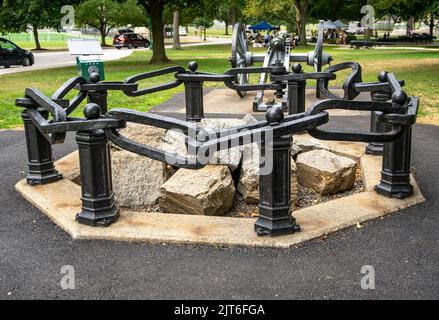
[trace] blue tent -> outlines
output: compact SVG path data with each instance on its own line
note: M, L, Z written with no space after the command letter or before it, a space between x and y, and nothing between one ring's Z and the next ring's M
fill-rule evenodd
M267 22L265 21L261 21L261 22L255 25L249 27L249 29L254 30L279 30L279 27L276 27L271 25Z

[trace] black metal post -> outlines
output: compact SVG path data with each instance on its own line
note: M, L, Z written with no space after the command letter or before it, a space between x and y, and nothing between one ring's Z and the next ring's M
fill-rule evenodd
M203 81L191 81L185 82L185 91L186 113L186 120L192 122L199 122L205 117L204 113L203 90ZM196 73L198 68L198 64L194 61L189 63L189 68L192 73Z
M306 87L307 81L289 80L288 83L288 111L289 115L297 114L305 112ZM295 74L300 74L302 71L302 66L299 64L295 64L292 69Z
M288 111L289 115L297 114L305 112L306 81L288 81Z
M98 91L89 91L88 94L88 103L93 103L97 104L100 108L102 114L106 114L108 111L108 102L107 98L108 96L108 92L104 90L100 90Z
M52 152L52 146L33 123L26 110L21 113L24 125L28 158L28 170L27 183L31 185L41 185L55 182L63 178L55 169ZM42 109L38 111L47 119L48 113Z
M88 131L77 132L76 139L78 146L80 162L80 170L82 194L82 211L77 215L76 219L79 223L94 226L108 226L115 222L119 215L119 211L115 204L112 183L112 174L111 167L110 148L108 140L103 130L92 130ZM96 105L89 105L83 110L87 118L95 117L99 117L99 107Z
M387 125L379 121L380 115L383 113L379 112L371 112L371 122L370 131L373 133L383 133L388 130ZM383 155L383 143L370 142L366 148L366 154L377 155ZM378 91L376 92L371 92L371 100L378 102L385 102L391 100L391 92Z
M186 121L197 122L201 121L204 117L203 93L203 84L200 80L199 82L192 81L190 82L185 82L185 88L186 110Z
M370 131L373 133L382 133L387 131L388 129L386 125L379 121L380 115L383 113L379 112L371 112L371 120ZM391 92L381 91L371 92L371 100L378 102L388 102L391 98ZM383 143L369 143L366 149L366 154L376 155L380 156L383 155ZM378 80L383 83L387 82L388 76L388 72L383 71L378 74Z
M382 176L380 184L375 187L376 192L386 197L403 199L412 195L413 193L413 187L410 182L411 145L412 133L412 125L398 125L402 127L402 132L397 140L384 144L383 165ZM401 90L393 99L395 103L399 100L399 105L403 106L408 97ZM389 129L393 129L393 125L391 125Z
M255 225L255 230L259 236L269 235L276 236L290 234L300 231L300 226L296 224L296 220L291 214L290 209L291 203L291 153L292 136L288 135L273 139L272 143L268 142L261 145L261 153L262 157L266 156L267 152L273 152L273 169L269 175L261 175L259 184L260 192L259 217Z

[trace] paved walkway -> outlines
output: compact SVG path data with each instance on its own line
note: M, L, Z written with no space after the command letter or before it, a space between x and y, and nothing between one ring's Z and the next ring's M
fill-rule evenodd
M68 51L63 51L59 52L52 52L34 53L35 59L35 63L32 67L13 66L7 69L3 68L0 68L0 76L2 75L22 72L39 70L56 68L63 67L72 66L76 65L76 60L75 56L71 56ZM118 60L127 57L133 53L133 50L126 50L108 49L104 49L104 55L100 58L104 61L109 61Z
M0 67L0 76L3 75L31 71L49 69L71 66L75 66L76 64L75 56L71 56L67 51L61 51L57 52L44 52L34 53L35 59L35 63L32 67L13 66L7 69ZM104 54L101 58L104 62L118 60L130 56L134 51L147 50L145 49L134 49L130 50L126 49L105 49ZM203 42L182 44L182 48L190 47L230 44L232 40L223 39L209 38L207 42ZM167 45L166 48L171 49L173 45Z
M0 250L0 299L38 298L123 299L280 299L304 298L309 299L371 298L378 299L439 298L439 171L437 167L439 156L439 127L419 125L414 128L413 141L413 166L417 168L419 182L427 202L381 220L368 223L361 229L348 229L318 241L313 241L290 250L257 249L225 249L200 246L174 246L118 243L95 241L73 241L42 214L21 198L14 190L15 183L23 178L23 171L26 167L24 137L21 131L0 131ZM66 265L75 266L77 290L63 291L60 286L61 268ZM365 291L360 288L361 268L365 265L372 265L376 271L376 290ZM340 128L359 130L368 128L368 117L336 117ZM75 149L74 139L71 135L65 145L55 146L55 157L59 158Z

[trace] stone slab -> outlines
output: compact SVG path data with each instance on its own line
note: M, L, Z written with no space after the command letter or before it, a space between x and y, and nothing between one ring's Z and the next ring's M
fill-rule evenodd
M100 240L157 243L190 244L205 244L219 246L267 247L280 248L289 248L306 241L321 237L352 226L393 213L405 208L419 204L425 200L413 176L412 181L414 188L414 195L404 200L385 198L370 190L379 182L381 166L381 158L362 154L360 162L363 170L364 182L367 191L348 197L336 199L322 204L293 212L302 228L302 232L291 235L273 238L269 237L257 237L254 231L254 225L255 219L197 216L174 214L139 213L122 210L120 219L114 224L107 228L94 228L78 224L75 220L76 213L80 211L80 204L81 191L79 186L70 180L64 179L52 184L32 187L28 185L25 180L19 182L16 186L17 191L75 239L82 240ZM68 162L76 157L70 155L56 163L57 169L67 176L64 170L69 168Z

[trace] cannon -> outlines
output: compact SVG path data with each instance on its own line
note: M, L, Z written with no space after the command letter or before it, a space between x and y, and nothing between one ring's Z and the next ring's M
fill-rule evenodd
M239 23L234 25L232 40L232 47L230 60L232 68L247 68L258 62L263 64L263 68L274 66L285 69L288 73L291 62L305 63L310 66L314 67L316 72L321 72L323 66L328 65L333 60L331 56L323 52L324 22L320 21L318 29L318 37L315 50L304 54L292 54L291 40L288 34L282 37L276 37L271 40L266 55L255 55L249 51L244 25ZM272 100L268 104L264 102L264 90L259 90L253 102L253 110L256 112L263 112L275 104ZM284 92L286 84L282 83L283 87L276 89L276 98L282 99L281 106L285 111L287 108L287 97ZM235 82L241 85L245 85L249 83L249 78L248 74L237 74ZM259 84L265 84L268 80L268 73L261 72L259 80ZM246 95L246 92L237 90L237 94L242 98ZM316 94L320 98L319 89L320 85L317 85Z

